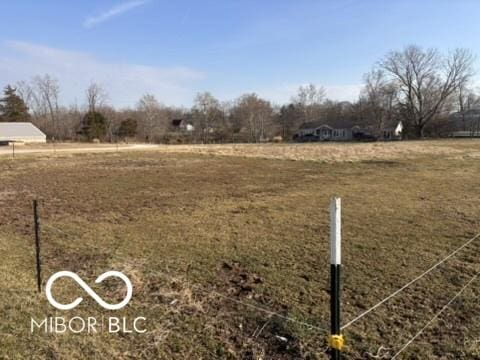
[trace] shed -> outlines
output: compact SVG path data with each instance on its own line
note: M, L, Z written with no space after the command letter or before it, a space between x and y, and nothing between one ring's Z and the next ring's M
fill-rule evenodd
M0 122L0 142L3 143L19 142L26 143L46 143L46 135L40 130L30 122Z

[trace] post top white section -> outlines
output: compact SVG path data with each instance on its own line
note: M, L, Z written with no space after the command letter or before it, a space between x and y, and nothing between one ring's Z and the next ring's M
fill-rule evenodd
M331 258L330 263L333 265L341 265L341 199L337 197L333 197L331 201L330 206L330 252Z

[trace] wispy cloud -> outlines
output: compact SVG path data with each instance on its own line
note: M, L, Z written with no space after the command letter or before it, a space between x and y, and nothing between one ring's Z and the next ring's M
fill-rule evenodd
M113 105L121 107L134 105L141 95L147 93L152 93L161 101L168 104L179 105L190 103L196 91L196 86L205 78L205 74L197 70L181 66L160 67L118 62L106 62L89 53L60 49L26 42L10 41L0 45L0 83L5 84L9 83L13 84L20 80L27 80L36 75L48 73L59 79L61 87L62 102L67 104L77 100L83 103L83 94L89 83L93 80L102 84L106 89Z
M91 28L111 19L115 17L123 14L131 10L139 7L144 5L150 1L148 0L134 0L119 4L113 7L98 15L89 17L84 21L83 26L86 28Z

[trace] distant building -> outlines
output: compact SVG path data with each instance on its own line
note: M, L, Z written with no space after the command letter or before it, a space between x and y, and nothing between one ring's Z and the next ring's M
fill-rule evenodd
M393 140L401 140L404 127L402 121L394 120L390 120L392 121L385 121L382 128L380 130L378 135L377 136L379 140L386 140L384 141Z
M327 123L323 121L314 121L310 122L304 122L294 136L294 139L310 141L326 141L330 140L335 141L344 141L353 140L355 132L361 129L357 126L352 126L352 124L348 122L336 122L335 125Z
M27 122L0 122L0 143L6 144L15 142L26 143L46 143L46 135L35 126L31 123Z
M480 137L480 109L471 109L464 112L457 112L450 115L451 137Z
M190 122L184 119L173 119L171 124L173 129L177 131L192 132L195 130L194 125Z
M294 140L305 141L340 141L363 140L397 140L401 139L403 129L403 125L401 121L394 121L387 123L380 129L376 129L372 126L366 127L361 127L348 120L343 121L335 121L334 123L330 123L323 121L304 122L294 136Z

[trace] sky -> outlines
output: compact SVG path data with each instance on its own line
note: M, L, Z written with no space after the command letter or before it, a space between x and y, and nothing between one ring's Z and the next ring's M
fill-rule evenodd
M68 1L52 0L32 1L17 0L0 2L0 87L47 73L59 79L62 103L82 105L85 101L85 90L92 81L100 83L109 94L109 103L120 108L135 106L142 94L150 93L166 105L190 106L197 91L209 91L220 100L229 100L247 92L254 92L276 104L287 102L300 86L310 83L326 87L328 98L353 101L358 97L364 74L390 50L399 50L410 44L438 48L443 51L460 47L470 48L476 56L480 54L480 28L479 24L480 1L474 0L294 0L86 0Z

